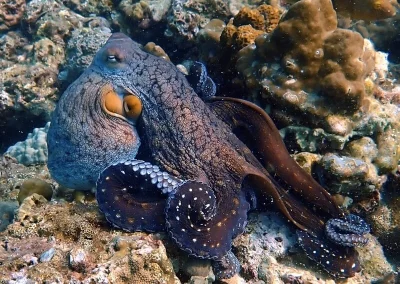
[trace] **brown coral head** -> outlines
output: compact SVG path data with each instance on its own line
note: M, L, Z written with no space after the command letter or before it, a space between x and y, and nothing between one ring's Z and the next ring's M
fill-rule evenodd
M333 98L337 105L338 110L341 110L347 112L354 112L360 109L364 96L365 92L364 87L362 83L358 81L350 81L346 79L343 73L339 72L335 72L330 74L323 79L321 83L320 90L320 94L327 97Z

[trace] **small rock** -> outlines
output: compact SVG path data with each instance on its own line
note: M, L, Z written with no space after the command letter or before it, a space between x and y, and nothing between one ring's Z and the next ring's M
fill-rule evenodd
M79 272L85 272L88 267L88 257L86 253L83 249L79 248L75 249L72 249L69 254L69 265L72 270Z
M55 249L53 248L50 249L41 254L40 258L39 259L40 262L46 262L50 261L53 257L55 253Z

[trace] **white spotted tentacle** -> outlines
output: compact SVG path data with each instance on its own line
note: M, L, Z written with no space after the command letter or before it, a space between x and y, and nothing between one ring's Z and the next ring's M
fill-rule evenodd
M159 167L148 162L140 160L130 160L123 163L126 165L132 166L133 171L138 172L144 177L147 177L150 183L154 185L159 189L165 194L169 194L174 192L176 187L183 182L179 178L175 177L164 171L161 171Z
M213 228L218 224L215 219L217 211L216 198L213 192L209 186L200 182L192 181L186 181L176 188L176 192L169 197L166 208L166 224L167 230L172 238L177 244L182 249L190 254L200 258L208 258L215 259L227 253L231 246L231 240L225 240L226 235ZM220 223L221 230L223 230L222 223Z

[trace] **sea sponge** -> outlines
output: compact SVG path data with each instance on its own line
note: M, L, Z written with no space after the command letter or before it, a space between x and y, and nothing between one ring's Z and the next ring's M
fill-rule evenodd
M282 13L280 9L274 6L265 4L261 4L257 9L264 17L265 20L264 25L264 29L267 33L271 32L275 29L278 24L281 17Z
M250 24L253 28L260 30L264 29L265 20L263 15L262 15L258 9L251 9L250 7L244 6L234 18L233 23L236 26L246 25Z
M253 28L259 30L263 31L270 32L275 28L278 23L280 18L281 12L277 7L265 4L263 4L258 7L254 9L252 9L246 6L241 9L238 14L234 17L233 24L237 27L250 24Z
M255 39L262 34L270 32L274 29L279 21L282 12L276 7L264 4L254 9L252 9L246 6L242 8L239 12L228 24L221 35L221 46L227 49L239 50L248 45L254 43Z
M47 203L47 200L41 195L34 193L28 197L24 199L17 212L16 216L16 220L19 222L24 222L24 223L28 228L28 223L36 223L44 219L42 215L37 213L37 208L40 208L43 204Z
M264 33L263 31L255 29L250 25L244 25L238 27L233 37L233 41L238 50L250 44L254 43L255 38Z

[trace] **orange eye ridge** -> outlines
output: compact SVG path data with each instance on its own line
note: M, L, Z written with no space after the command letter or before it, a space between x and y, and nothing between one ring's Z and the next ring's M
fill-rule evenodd
M132 120L136 121L139 117L142 111L143 106L141 100L136 96L132 94L128 94L130 95L125 96L123 100L123 105L126 118L127 117Z
M109 115L123 119L127 121L133 125L139 117L142 111L143 106L141 101L133 92L129 90L125 90L120 93L113 88L111 84L107 84L100 89L102 106L103 111Z
M102 95L102 107L104 111L111 115L124 116L123 102L120 96L113 89L110 85L105 85L107 86L102 87L101 91Z

